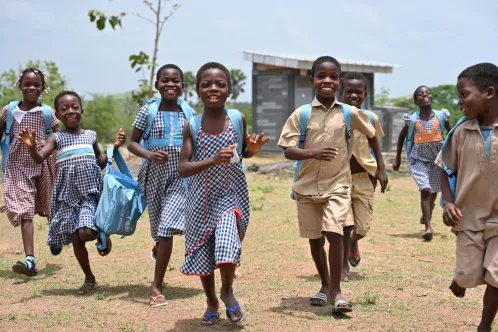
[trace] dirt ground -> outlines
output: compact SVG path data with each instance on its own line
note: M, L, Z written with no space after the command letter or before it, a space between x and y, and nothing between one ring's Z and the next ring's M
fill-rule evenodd
M298 237L295 203L289 197L291 178L248 173L252 218L246 238L243 244L242 277L237 279L234 286L237 297L247 315L246 320L241 326L232 326L222 314L222 320L211 330L288 331L331 330L336 331L475 331L480 318L483 288L469 290L465 299L454 298L448 288L453 273L455 237L441 222L441 209L437 207L434 214L435 236L433 242L424 242L421 237L422 227L419 223L419 196L412 178L392 178L387 192L383 195L377 192L374 221L370 233L361 243L362 261L360 266L354 269L350 283L343 284L343 293L353 304L354 312L342 317L331 316L331 306L320 308L309 306L309 297L319 291L320 283L311 258L307 241ZM2 331L84 331L200 331L199 321L205 308L205 300L199 278L185 276L179 273L183 258L184 239L177 236L171 262L165 278L164 293L169 303L166 307L151 309L148 305L148 290L153 277L154 266L149 257L152 244L147 215L143 216L134 235L126 239L113 238L113 251L108 257L99 257L93 244L89 244L91 264L101 286L90 295L80 296L75 292L84 279L70 247L65 247L61 255L53 257L45 244L48 227L46 219L37 218L35 222L35 250L40 272L36 278L21 277L11 272L11 265L23 257L20 229L11 227L5 215L0 215L0 326ZM217 272L217 286L221 282Z

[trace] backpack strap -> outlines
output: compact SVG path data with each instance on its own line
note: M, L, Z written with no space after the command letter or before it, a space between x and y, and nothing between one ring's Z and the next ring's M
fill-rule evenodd
M352 110L350 105L345 104L341 104L341 109L344 120L346 126L346 130L347 146L348 151L350 151L350 142L351 132L352 114Z
M433 110L433 111L435 115L438 119L440 128L442 135L444 132L445 126L444 115L443 110L446 110L444 109L440 110L442 111L437 110Z
M405 150L407 154L407 157L409 160L413 146L414 138L414 133L415 123L417 122L419 115L420 111L416 110L418 111L413 111L410 115L410 120L407 134L405 138Z
M370 111L365 109L362 109L363 112L367 114L368 117L371 124L374 128L375 130L375 120L373 114L374 113ZM375 156L375 154L372 148L371 150L370 148L372 156L376 157Z
M242 151L244 139L243 135L243 125L242 116L239 110L235 109L228 109L226 110L230 120L236 131L238 136L237 145L237 152L239 156L239 158L242 158L242 155L243 151Z
M299 127L300 125L300 132L299 147L300 149L304 149L304 145L306 138L306 131L310 116L311 112L312 106L311 104L306 104L301 107L300 118Z
M49 137L51 132L52 114L52 108L49 106L45 104L42 104L42 108L44 120L46 137L48 138Z
M6 165L11 141L11 136L13 121L13 111L18 105L21 101L13 101L7 106L6 123L3 140L0 145L2 154L2 171L5 172Z
M153 122L158 112L161 99L157 98L152 98L145 101L142 107L149 105L147 122L147 126L146 129L143 134L143 142L147 141L148 137L150 134L152 127Z
M189 123L190 131L193 145L192 158L195 156L196 148L196 138L201 126L203 115L204 114L200 114L194 116L190 118Z

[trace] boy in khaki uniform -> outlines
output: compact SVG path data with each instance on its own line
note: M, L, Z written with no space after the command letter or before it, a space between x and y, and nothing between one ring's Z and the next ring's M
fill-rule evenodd
M322 282L322 287L319 293L311 299L311 304L323 306L329 301L334 304L334 313L352 312L351 304L342 298L340 284L343 255L342 234L351 202L350 194L351 180L345 122L341 110L341 104L336 101L335 95L339 88L341 71L339 62L334 58L326 56L317 59L313 64L310 80L316 93L316 97L311 104L311 111L306 131L306 139L303 150L298 147L300 138L300 119L301 107L291 114L284 127L278 145L283 148L287 159L303 161L292 188L297 202L300 236L309 239L311 253ZM360 131L369 137L369 141L377 156L381 156L379 144L367 115L353 106L351 129ZM385 169L378 169L376 176L381 182L383 187L388 184ZM327 268L327 258L324 248L325 240L325 236L330 244L329 251L330 274Z
M373 209L374 193L376 184L373 180L377 169L377 162L371 151L367 136L356 130L352 132L351 145L352 154L350 163L353 185L351 195L352 202L343 236L344 249L343 268L341 276L341 281L349 282L350 263L354 268L358 266L361 260L358 243L359 240L366 236L369 230L373 215ZM360 109L367 95L367 79L363 74L355 72L348 72L342 79L342 101L347 104L354 106ZM383 137L384 133L378 119L377 115L373 112L365 111L370 113L369 121L374 123L375 136L378 140ZM381 168L385 168L383 164Z
M482 284L488 285L484 294L482 318L477 331L491 331L491 326L498 310L498 143L498 67L489 63L482 63L467 68L459 75L457 85L460 108L468 120L456 127L445 146L436 159L436 164L441 167L442 192L444 203L443 221L447 226L452 226L452 230L457 236L455 275L450 287L455 296L464 297L466 288L472 288ZM454 173L458 172L455 197L451 191L447 173L444 170L444 164Z

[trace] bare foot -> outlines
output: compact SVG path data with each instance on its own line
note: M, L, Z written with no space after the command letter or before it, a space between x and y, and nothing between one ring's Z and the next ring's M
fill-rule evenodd
M487 326L479 325L477 331L480 332L490 332L492 331L491 326Z
M449 288L453 293L456 297L462 298L464 297L466 292L466 288L461 287L453 280Z
M427 241L431 241L433 238L433 232L432 228L428 228L423 234L422 237Z

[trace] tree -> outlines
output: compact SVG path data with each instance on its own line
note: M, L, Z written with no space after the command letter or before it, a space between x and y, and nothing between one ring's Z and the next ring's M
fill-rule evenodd
M159 0L153 1L143 0L143 4L153 13L153 19L146 17L139 13L130 13L122 12L118 15L107 16L104 12L93 9L88 12L90 21L96 23L96 27L100 30L104 30L108 21L113 31L117 26L122 27L122 18L128 15L132 15L140 18L152 24L155 28L154 46L153 51L152 58L146 53L141 51L137 54L133 54L128 57L132 68L137 72L142 72L143 78L139 80L139 92L133 92L133 98L138 104L142 103L144 99L152 97L154 93L154 76L157 63L158 50L159 42L165 23L182 5L176 3L170 6L170 10L165 15L167 4L170 0ZM150 73L146 74L148 70Z
M246 82L245 81L247 77L245 75L241 70L237 69L231 69L230 72L230 76L232 85L231 98L234 102L234 104L241 93L244 93L244 86Z
M48 93L42 93L42 98L40 102L42 102L54 108L53 104L55 96L60 92L66 89L67 81L66 77L61 74L55 62L44 61L44 62L36 60L34 61L30 61L24 66L19 66L17 70L12 69L1 74L0 77L0 108L12 101L21 100L22 96L18 86L15 84L22 71L27 68L38 68L47 75L47 84L50 89Z
M184 97L185 101L187 101L194 96L195 88L195 77L192 71L188 71L184 73Z

